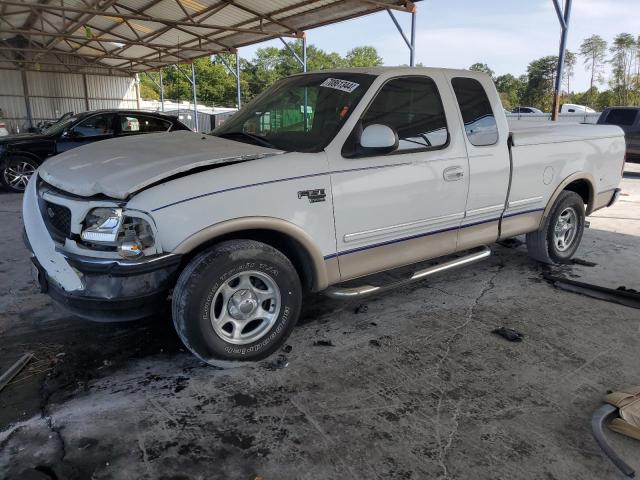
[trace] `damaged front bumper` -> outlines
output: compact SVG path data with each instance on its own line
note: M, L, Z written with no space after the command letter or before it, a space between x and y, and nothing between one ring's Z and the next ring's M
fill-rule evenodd
M25 229L24 239L27 246L32 253L32 260L37 272L37 277L42 292L48 294L58 303L75 315L95 321L124 321L145 317L162 309L177 275L181 262L181 256L172 253L154 255L136 260L129 260L86 256L64 251L52 238L48 230L38 203L38 197L35 179L29 182L23 201L23 214Z

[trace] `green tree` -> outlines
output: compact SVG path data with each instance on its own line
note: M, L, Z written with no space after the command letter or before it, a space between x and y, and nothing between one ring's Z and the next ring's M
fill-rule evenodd
M539 108L545 111L549 111L552 105L553 95L554 81L556 73L558 59L557 56L547 56L531 61L527 69L527 83L522 98L522 103Z
M469 67L469 70L481 72L488 74L491 78L495 78L494 77L495 72L485 63L478 62L473 64Z
M354 67L373 67L382 65L383 61L374 47L368 46L355 47L347 53L345 59L346 66Z
M583 40L579 53L583 60L585 69L590 72L590 86L589 91L593 91L595 83L602 83L603 79L603 69L606 55L607 43L601 36L595 34ZM593 105L593 98L590 99L589 105Z
M566 85L566 90L567 94L571 94L570 83L572 78L574 74L574 71L577 58L576 54L566 49L565 54L563 69L563 80Z
M520 99L526 85L526 77L517 78L511 74L499 75L495 80L496 88L501 98L504 108L511 110L520 104Z
M631 34L625 33L621 33L616 36L610 49L612 56L610 60L612 67L612 75L610 84L618 102L621 106L629 104L632 82L633 66L636 55L636 40Z

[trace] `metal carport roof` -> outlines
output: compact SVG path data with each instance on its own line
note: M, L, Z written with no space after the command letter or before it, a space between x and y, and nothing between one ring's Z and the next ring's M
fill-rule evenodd
M68 71L84 72L108 69L113 73L127 74L155 70L166 65L190 62L196 58L224 52L235 52L240 47L279 37L303 38L305 30L389 9L415 12L414 2L400 0L115 0L0 0L0 67L25 69L64 68Z

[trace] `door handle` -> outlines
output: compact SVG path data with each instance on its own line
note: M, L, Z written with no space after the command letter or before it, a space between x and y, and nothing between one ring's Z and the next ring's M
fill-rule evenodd
M464 176L464 172L461 166L454 166L447 168L443 171L443 177L445 181L454 181L461 180Z

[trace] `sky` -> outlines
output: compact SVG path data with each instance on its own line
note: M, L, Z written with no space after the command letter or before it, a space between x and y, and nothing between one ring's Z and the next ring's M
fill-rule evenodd
M467 68L476 61L486 63L498 75L508 73L516 75L524 74L530 61L545 55L558 55L560 32L559 23L551 0L424 0L417 3L416 42L416 61L434 67ZM353 47L367 45L375 47L387 65L409 64L409 52L387 13L383 12L307 31L308 42L326 51L334 51L344 55ZM568 49L577 53L583 39L593 34L598 34L610 43L616 34L623 32L640 35L640 0L573 0L568 38ZM587 90L589 83L589 76L579 58L570 90L578 91ZM241 48L240 55L249 60L258 48L266 46L282 46L278 40ZM410 14L394 12L408 34L410 30Z

